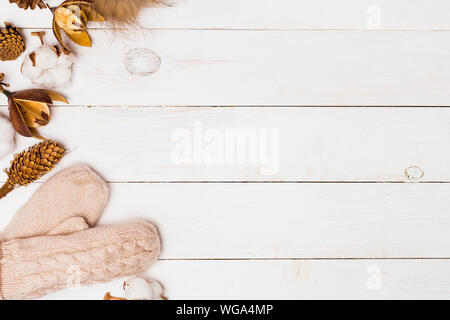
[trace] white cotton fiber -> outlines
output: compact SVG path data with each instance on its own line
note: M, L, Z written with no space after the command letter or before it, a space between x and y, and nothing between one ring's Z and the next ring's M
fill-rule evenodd
M119 298L124 298L128 300L160 300L164 299L163 290L161 284L157 281L153 280L149 280L137 277L132 277L125 280L121 285L116 287L110 292L111 296Z
M30 55L26 56L22 65L22 71L23 75L31 80L33 84L48 88L54 88L63 89L67 87L70 83L72 73L73 55L66 55L62 53L58 56L54 49L48 45L44 45L35 50L34 55L35 62L34 65Z
M36 66L43 70L48 69L50 69L58 65L57 64L58 57L56 53L51 47L44 45L40 47L35 51L36 62Z

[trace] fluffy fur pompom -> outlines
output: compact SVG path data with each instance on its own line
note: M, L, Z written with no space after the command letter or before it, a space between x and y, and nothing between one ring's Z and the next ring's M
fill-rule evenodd
M164 0L91 0L94 4L96 10L110 23L118 25L133 24L137 22L137 18L141 10L147 7L156 6L160 6L168 3Z

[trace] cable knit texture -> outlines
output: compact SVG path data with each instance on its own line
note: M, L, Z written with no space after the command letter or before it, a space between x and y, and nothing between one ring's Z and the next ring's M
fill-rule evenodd
M90 284L109 281L115 278L132 275L145 271L159 256L161 244L157 229L147 221L140 221L119 226L91 228L96 224L106 205L109 194L107 184L87 166L81 165L63 170L45 183L18 212L0 236L0 299L33 299L54 291L76 285Z
M136 274L144 271L149 268L159 255L160 251L160 240L156 228L151 224L145 221L140 221L120 226L94 228L69 235L38 237L23 239L16 239L5 242L0 245L1 254L0 267L0 291L3 299L28 299L37 298L53 291L79 284L83 285L109 281L115 278Z
M85 230L87 227L95 225L100 217L108 201L109 193L107 184L96 174L88 167L84 165L79 165L64 170L53 177L40 187L25 205L19 210L6 228L0 235L0 240L4 241L12 239L23 238L53 234L66 234L78 231Z

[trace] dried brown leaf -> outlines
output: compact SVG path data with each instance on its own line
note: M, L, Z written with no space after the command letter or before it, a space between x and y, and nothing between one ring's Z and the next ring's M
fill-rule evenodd
M91 39L86 31L82 31L80 34L76 33L68 33L66 32L67 37L72 41L81 46L87 47L91 47L92 45ZM63 29L64 31L66 30L64 29Z
M33 135L29 128L28 128L16 102L12 99L14 98L9 97L8 100L9 110L10 120L15 131L19 134L26 137L32 137Z
M67 104L68 104L68 102L66 98L60 94L51 90L41 90L43 91L50 97L52 101L56 101L63 102Z
M71 51L64 42L62 38L61 32L61 28L59 26L56 22L55 17L53 20L52 26L53 32L56 38L66 52L70 53Z
M47 104L45 103L35 101L16 99L14 97L14 100L18 106L24 120L28 128L36 128L41 127L47 125L50 121L50 111Z
M52 104L52 100L50 97L46 92L46 90L36 89L28 89L30 90L25 90L14 92L11 93L11 95L14 99L18 99L36 101L45 103L50 104Z
M33 135L31 136L37 139L44 140L47 139L41 135L35 128L30 128L30 133Z

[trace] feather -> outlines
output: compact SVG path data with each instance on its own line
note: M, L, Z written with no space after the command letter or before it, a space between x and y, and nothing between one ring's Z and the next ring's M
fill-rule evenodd
M94 3L95 9L98 12L110 23L118 25L133 24L137 23L137 19L139 15L141 10L147 7L156 6L165 4L165 0L90 0Z

